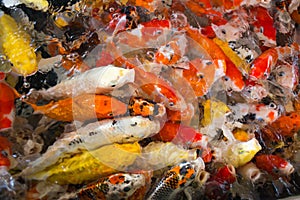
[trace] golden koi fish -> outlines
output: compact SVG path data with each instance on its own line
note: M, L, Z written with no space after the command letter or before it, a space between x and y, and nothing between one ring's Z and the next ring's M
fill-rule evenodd
M60 184L80 184L86 182L92 181L100 177L106 176L121 170L123 171L136 160L137 156L140 155L141 151L140 145L137 142L132 144L131 143L125 144L114 144L108 145L92 151L88 151L84 150L82 153L66 158L42 171L37 171L31 174L27 174L27 178L31 179L42 180L46 180Z
M8 15L0 11L0 43L2 44L2 48L3 52L7 57L13 65L13 71L21 75L26 76L30 75L36 72L38 68L37 59L34 48L30 45L30 37L27 33L20 29L14 19Z

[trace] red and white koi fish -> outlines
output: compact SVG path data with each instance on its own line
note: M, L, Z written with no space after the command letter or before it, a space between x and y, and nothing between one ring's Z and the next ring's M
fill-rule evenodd
M91 150L96 149L102 146L114 143L118 143L135 142L147 137L150 137L156 133L160 130L160 122L156 120L152 120L139 116L135 116L131 117L126 117L115 119L110 119L92 123L75 131L70 133L66 133L63 137L59 139L51 146L48 149L41 157L30 163L30 166L22 172L26 174L30 174L36 171L40 171L53 164L57 162L58 160L68 156L68 155L73 153L77 153L84 149Z
M208 147L208 140L207 136L204 135L195 130L194 128L183 125L178 123L166 122L163 127L158 134L154 136L156 138L165 142L173 142L174 144L186 146L194 148L198 148L197 147L205 149Z
M203 160L200 158L196 158L198 159L188 162L184 162L178 165L171 168L163 177L149 197L146 199L151 200L161 200L172 199L177 193L181 191L191 183L195 178L200 171L204 169L205 166Z
M14 102L16 97L15 94L14 90L7 84L3 81L0 81L0 131L3 130L7 129L12 127L15 115L15 106Z
M80 190L77 195L77 198L81 200L100 199L111 199L118 200L125 199L129 200L138 199L142 199L145 194L149 184L151 183L151 179L152 173L150 172L144 172L140 173L119 173L111 175L106 178L103 178L94 183L89 184Z
M286 176L291 174L294 170L294 169L293 165L284 159L279 156L275 155L260 154L262 155L256 155L255 160L256 166L261 169L264 170L270 174L274 176Z

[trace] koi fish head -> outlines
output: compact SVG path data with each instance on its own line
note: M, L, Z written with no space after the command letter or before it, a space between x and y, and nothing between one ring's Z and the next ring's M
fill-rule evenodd
M288 65L281 65L277 66L273 71L272 69L272 73L274 76L275 81L280 85L284 87L290 89L288 90L293 91L298 84L298 78L299 76L297 68L293 65L286 64Z

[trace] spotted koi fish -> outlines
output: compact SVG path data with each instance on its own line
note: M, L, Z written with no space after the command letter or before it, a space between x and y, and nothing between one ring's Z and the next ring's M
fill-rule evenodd
M34 161L29 164L31 165L22 172L28 174L34 173L36 171L40 171L56 163L57 161L67 157L71 154L79 153L83 150L93 150L105 145L116 143L135 142L147 137L150 137L156 133L160 130L160 124L158 120L152 120L139 116L135 116L131 117L126 117L115 119L110 119L104 120L97 122L91 123L84 127L80 128L76 131L69 133L65 134L64 138L59 139L51 146L48 149L43 155Z
M159 200L172 199L178 192L182 190L187 186L194 180L196 176L199 171L204 169L204 163L202 159L201 158L197 158L197 159L190 162L184 162L178 165L171 168L161 180L152 193L147 199L150 200L155 200L155 199Z
M145 193L151 178L151 172L145 172L138 174L120 173L114 174L106 178L99 180L95 183L90 184L80 190L77 195L78 199L82 200L99 199L113 199L117 200L126 199L142 199Z

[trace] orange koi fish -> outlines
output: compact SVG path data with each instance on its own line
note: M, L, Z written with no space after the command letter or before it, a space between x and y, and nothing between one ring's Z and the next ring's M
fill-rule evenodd
M84 94L84 95L77 96L73 98L68 98L60 100L56 102L53 101L47 104L42 106L38 106L33 104L31 104L35 111L41 112L48 117L52 118L59 121L65 121L70 122L74 120L83 121L95 118L101 119L110 118L125 114L127 111L127 105L116 99L112 97L103 95Z
M258 155L255 157L256 165L259 168L263 170L276 177L277 176L283 176L290 175L294 170L294 166L284 159L276 155L272 155L262 154L263 155Z
M200 46L206 50L213 60L220 60L225 62L226 66L226 73L225 71L226 77L224 78L226 86L230 89L236 91L241 91L244 87L245 85L242 74L240 71L234 64L225 54L219 46L212 40L201 34L198 29L194 29L190 27L186 27L185 29L188 36L198 43ZM222 69L222 66L218 67Z
M257 79L267 79L269 76L271 71L276 65L279 59L280 60L285 61L288 57L295 56L299 56L300 52L300 48L298 44L294 43L290 46L278 47L274 47L267 50L263 52L260 56L255 59L251 65L251 68L249 73L250 79L256 80Z
M192 182L195 178L198 172L204 169L204 163L202 159L200 158L196 158L198 159L188 162L184 162L170 169L161 180L149 197L146 199L151 200L172 199L178 192L182 190Z
M0 167L3 166L7 167L8 168L10 167L11 163L10 164L10 159L7 157L12 154L11 145L11 144L6 137L4 137L0 136Z
M15 114L14 112L15 110L14 99L15 101L15 93L12 88L3 81L1 81L0 84L0 131L9 128L13 127L12 126Z
M200 147L204 149L206 149L208 144L208 138L195 130L194 128L183 125L178 123L166 122L163 127L158 134L153 137L160 140L161 140L165 142L173 142L173 143L187 146L192 147Z
M114 174L106 178L103 178L94 183L90 184L83 188L78 192L77 197L82 200L99 199L129 199L127 200L134 199L142 199L144 196L148 187L151 181L151 172L146 172L138 174L120 173Z

